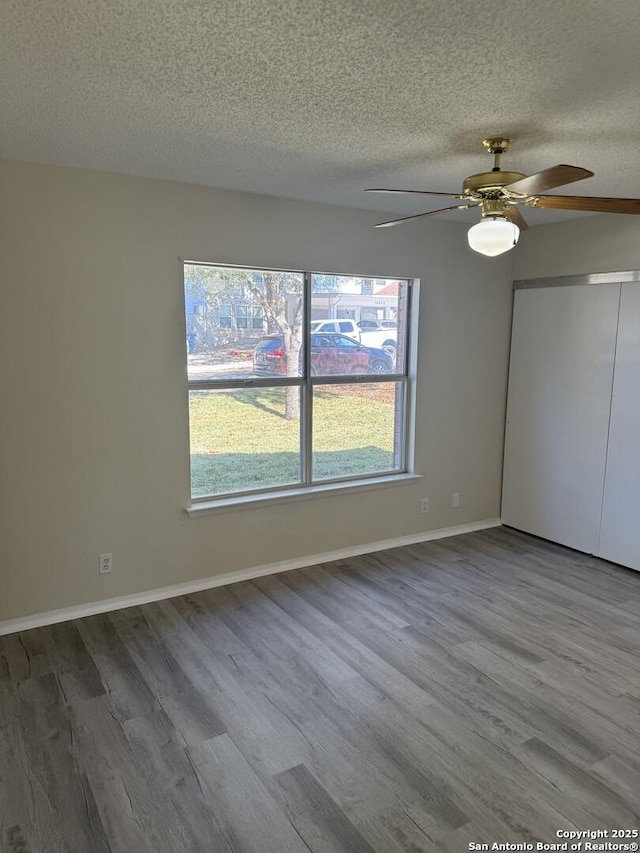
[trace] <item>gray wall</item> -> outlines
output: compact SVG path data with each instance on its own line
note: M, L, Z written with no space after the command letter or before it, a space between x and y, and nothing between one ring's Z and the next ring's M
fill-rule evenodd
M385 232L371 228L380 216L367 212L87 171L4 162L0 164L0 368L2 375L0 406L0 619L8 619L340 548L498 516L511 297L511 257L489 260L472 253L466 246L466 225L434 221ZM416 424L417 470L425 479L415 484L191 519L183 511L189 500L187 395L180 258L220 262L421 278L421 293ZM98 576L98 553L114 552L114 574ZM430 514L419 513L419 497L430 496ZM461 508L449 508L452 491L461 492Z
M603 272L640 269L640 216L609 214L585 217L545 226L538 226L526 232L521 238L514 256L514 279L520 279L567 275L595 272Z

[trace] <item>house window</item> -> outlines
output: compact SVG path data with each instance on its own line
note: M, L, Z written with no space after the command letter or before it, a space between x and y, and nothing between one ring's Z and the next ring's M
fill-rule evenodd
M245 303L245 305L236 305L236 327L240 330L244 330L248 329L248 307Z
M406 444L408 381L409 281L222 266L197 263L184 264L185 304L197 292L212 321L187 354L188 370L192 500L276 492L297 486L352 481L407 471ZM359 316L364 309L385 306L398 317L397 329L360 329L354 320L340 321L340 325L312 322L311 317L335 317L346 304L352 316Z
M252 330L263 330L264 326L264 313L262 307L255 305L251 307L251 326Z
M232 305L228 304L220 304L218 310L218 321L220 329L231 329L233 325L233 314Z

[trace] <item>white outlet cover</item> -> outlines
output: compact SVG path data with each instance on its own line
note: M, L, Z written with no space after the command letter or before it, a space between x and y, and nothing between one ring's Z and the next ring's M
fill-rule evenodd
M104 554L100 554L99 561L99 573L101 574L112 573L113 555L110 553L106 553Z

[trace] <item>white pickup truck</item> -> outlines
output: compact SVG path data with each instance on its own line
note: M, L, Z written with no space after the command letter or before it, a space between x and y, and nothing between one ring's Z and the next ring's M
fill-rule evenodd
M338 333L346 335L367 346L382 349L386 352L395 360L397 352L397 328L361 329L355 321L350 319L334 319L332 320L316 320L311 322L311 333Z

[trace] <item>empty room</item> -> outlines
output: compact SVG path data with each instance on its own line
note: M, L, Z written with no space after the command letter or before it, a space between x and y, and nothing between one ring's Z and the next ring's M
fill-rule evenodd
M380 0L5 0L0 9L0 850L8 853L439 853L487 850L638 851L640 823L640 88L637 68L640 4L631 0L510 1Z

